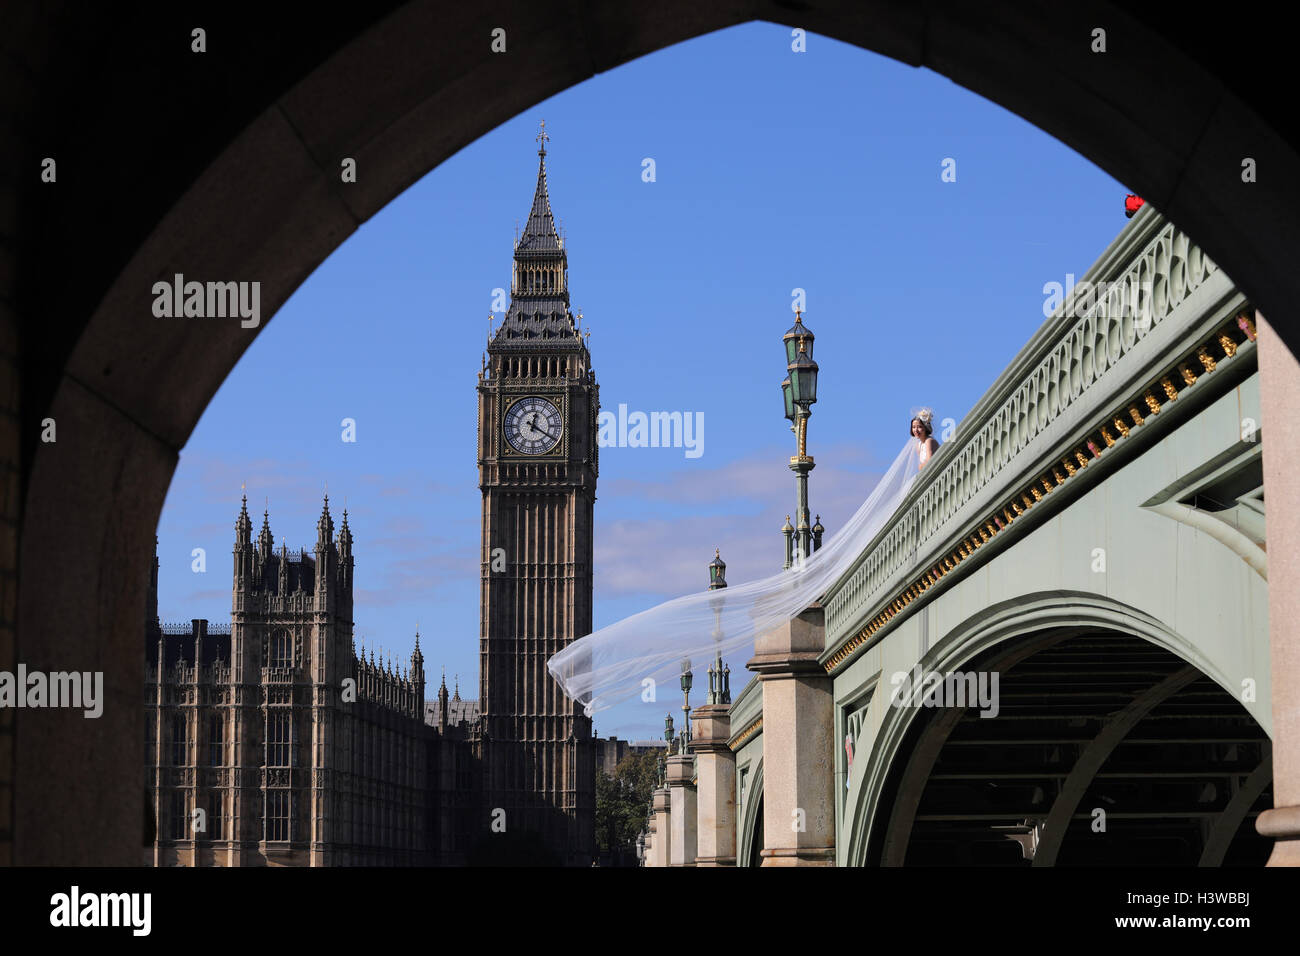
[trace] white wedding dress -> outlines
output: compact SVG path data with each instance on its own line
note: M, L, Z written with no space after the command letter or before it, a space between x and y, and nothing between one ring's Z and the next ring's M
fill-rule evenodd
M846 525L827 539L821 549L792 568L760 580L680 597L602 628L578 640L548 659L548 669L570 698L583 704L587 715L642 694L648 687L662 686L676 693L684 660L698 671L711 665L717 652L724 655L754 642L754 638L793 618L819 599L854 562L902 502L919 471L920 441L910 437L900 454Z

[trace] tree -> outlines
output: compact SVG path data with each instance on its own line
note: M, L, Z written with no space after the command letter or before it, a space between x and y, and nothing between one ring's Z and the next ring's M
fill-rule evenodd
M599 772L596 789L596 820L597 842L601 850L617 854L634 854L636 837L645 827L646 811L657 780L657 752L630 753L616 766L614 776Z

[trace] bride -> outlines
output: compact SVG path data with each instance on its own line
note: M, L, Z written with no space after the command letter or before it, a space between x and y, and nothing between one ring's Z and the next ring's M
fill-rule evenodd
M932 412L927 407L918 411L911 420L911 434L919 441L918 456L918 469L924 466L938 447L938 443L932 436L932 428L931 424Z
M816 552L787 570L741 585L686 595L613 623L573 642L548 660L548 669L570 698L583 704L587 715L638 695L653 702L655 686L675 687L680 674L692 663L710 665L716 656L753 644L755 638L792 619L819 600L853 566L904 499L918 473L939 446L932 436L932 410L923 408L915 412L910 423L911 437L853 517Z

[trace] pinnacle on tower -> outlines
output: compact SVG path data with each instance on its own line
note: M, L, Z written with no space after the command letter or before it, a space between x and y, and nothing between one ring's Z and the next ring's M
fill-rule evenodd
M251 539L251 520L247 511L247 501L246 494L241 497L241 509L236 521L237 542L241 545L246 545L250 543Z
M326 545L332 540L333 534L333 523L328 506L328 496L327 492L324 496L322 512L318 522L318 544L322 543Z
M271 555L273 551L273 536L269 527L269 502L264 512L264 520L258 538L258 549L263 561L267 560Z

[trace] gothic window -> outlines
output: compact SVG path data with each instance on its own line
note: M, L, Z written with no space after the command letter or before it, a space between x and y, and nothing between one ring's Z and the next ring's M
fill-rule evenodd
M186 793L182 790L173 790L171 796L171 810L172 838L176 840L189 840L189 820L186 805Z
M290 822L291 792L283 789L266 790L265 839L269 841L286 841L290 839Z
M224 735L224 719L221 713L211 715L209 733L209 765L214 766L223 766Z
M265 766L270 767L290 767L291 731L291 711L286 708L270 710L267 715Z
M274 633L271 638L269 652L268 666L284 668L293 666L293 647L291 637L287 631L282 630Z
M187 738L187 722L184 714L173 715L172 726L172 743L171 764L182 767L186 762Z
M207 818L208 839L215 841L223 839L223 803L221 790L210 794L208 799Z

